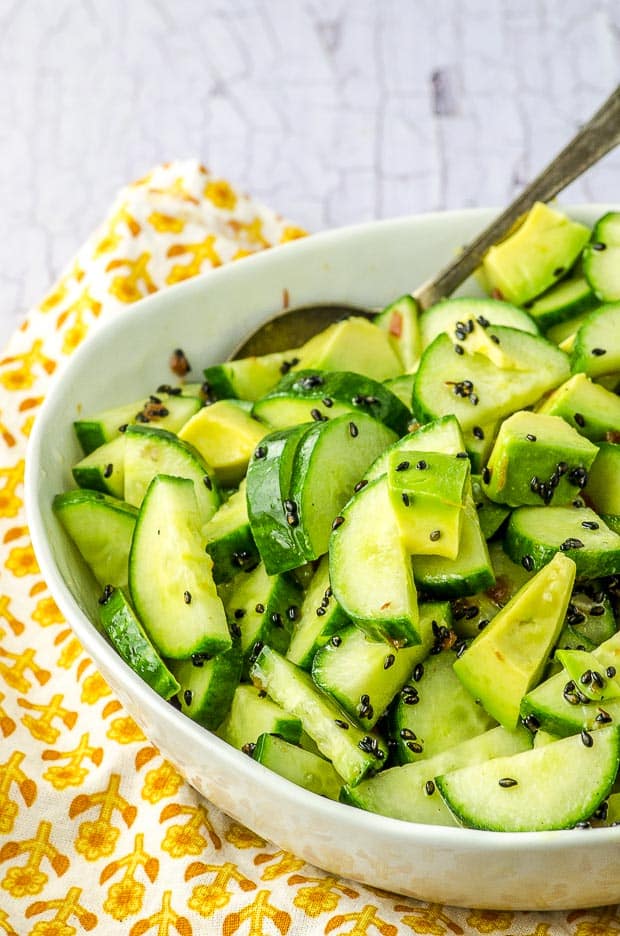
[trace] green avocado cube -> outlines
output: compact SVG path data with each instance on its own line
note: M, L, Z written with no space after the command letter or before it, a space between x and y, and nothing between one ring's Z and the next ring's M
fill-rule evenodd
M595 383L583 373L577 373L548 396L538 408L538 412L562 417L582 435L596 443L605 440L608 434L620 436L620 397L599 384Z
M482 475L484 492L490 500L513 507L524 505L548 505L561 506L570 504L587 481L588 471L598 452L597 446L582 436L562 418L545 414L519 411L503 422L486 467Z
M519 228L512 234L487 252L481 267L486 286L492 294L518 305L529 302L555 284L574 264L590 236L590 229L538 201L528 213Z
M410 452L399 450L391 453L388 464L388 485L391 501L398 520L402 539L405 546L412 555L434 555L454 559L458 553L465 495L469 488L470 463L468 459L435 452Z
M620 515L620 443L600 443L599 450L591 470L585 492L589 502L593 505L597 513L601 514Z
M585 650L573 649L561 649L556 651L555 657L562 665L569 681L573 681L580 693L592 701L601 702L620 697L620 680L615 666L603 666L600 658Z

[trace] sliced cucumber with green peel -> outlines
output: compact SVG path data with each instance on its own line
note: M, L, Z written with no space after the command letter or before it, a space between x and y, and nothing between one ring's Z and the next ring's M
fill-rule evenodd
M466 493L459 550L456 559L448 559L438 556L412 556L412 562L414 579L417 585L425 594L436 599L457 597L474 594L492 586L495 581L485 538L482 532L473 496L471 491Z
M589 283L583 276L576 275L560 281L553 286L540 297L526 306L528 313L541 329L545 331L555 325L570 320L574 320L576 316L595 307L599 302Z
M410 372L385 381L385 385L410 411L414 383L415 381L415 372Z
M450 609L446 602L442 608L438 602L430 613L426 607L421 605L419 627L422 641L418 646L398 649L383 641L371 641L362 630L351 625L343 629L330 641L317 651L312 664L312 676L316 684L325 692L332 696L354 721L366 728L372 729L383 714L394 697L404 686L415 666L427 657L435 638L431 621L436 619L443 626Z
M332 419L346 413L364 413L383 423L399 434L404 433L411 418L410 410L388 388L385 384L359 374L346 371L324 371L306 369L286 374L270 393L254 403L253 415L274 428L281 429L304 422Z
M201 654L196 654L189 660L176 660L170 662L171 669L179 684L178 698L184 714L211 730L217 729L228 712L241 676L242 659L239 645L235 643L228 649L209 659Z
M100 491L121 499L124 497L124 473L125 439L122 434L113 440L98 447L72 467L72 471L75 482L82 488Z
M293 519L293 552L296 566L316 559L327 552L333 522L353 494L356 484L381 452L395 440L395 434L390 428L361 412L354 415L344 414L326 422L315 423L299 440L295 452L289 490L287 494Z
M252 756L259 763L305 789L333 800L338 800L343 781L329 761L313 753L291 744L275 734L262 734L257 741Z
M392 346L399 356L405 371L411 371L417 364L422 350L419 324L418 319L418 306L412 295L406 294L390 304L373 319L373 324L387 332Z
M569 377L569 358L554 345L541 337L511 328L495 326L487 330L490 338L494 336L507 358L514 362L511 367L499 367L483 354L457 354L452 340L447 334L440 334L424 352L416 376L413 399L414 414L423 422L450 413L456 415L463 431L504 418L517 410L533 405L545 393L553 389Z
M454 662L454 672L472 697L480 701L488 713L509 730L517 725L522 697L541 679L548 658L562 628L575 576L575 565L569 558L559 553L543 569L522 588Z
M600 218L593 229L590 241L585 247L583 253L583 269L586 280L598 299L604 302L620 300L620 212L612 211Z
M329 559L325 555L321 560L306 590L300 612L295 621L289 646L286 654L287 659L306 670L310 670L314 656L318 649L326 644L333 635L348 623L348 619L332 593L329 577Z
M180 687L174 675L165 664L153 646L131 606L126 596L121 589L116 588L111 591L106 591L99 603L99 619L108 640L125 662L156 692L165 699L169 699L177 693Z
M277 734L292 744L298 744L302 735L302 725L300 719L286 711L269 697L265 691L251 685L240 684L236 687L230 709L217 731L218 736L236 748L251 753L260 736L265 733Z
M299 564L295 549L293 524L296 517L287 507L294 458L298 442L303 435L312 428L312 424L304 424L271 433L261 441L249 463L246 481L247 509L252 535L268 573L273 574L291 569Z
M366 733L351 722L335 703L319 691L308 674L265 645L260 652L252 667L251 675L254 682L266 691L273 700L293 715L299 717L305 731L313 740L321 753L331 761L333 766L346 783L353 786L369 773L376 772L384 766L387 750L378 736Z
M499 726L467 740L428 759L388 769L352 788L348 786L344 788L341 794L342 801L362 809L405 821L451 826L457 824L435 787L434 776L469 765L482 764L490 759L518 753L531 749L533 736L523 727L511 733Z
M163 656L173 659L187 659L194 653L208 653L212 655L229 648L232 644L223 605L217 594L212 575L212 559L205 553L201 530L201 518L196 499L193 482L187 479L157 474L149 486L138 517L129 557L129 586L133 604L150 638Z
M586 735L569 737L513 756L498 758L443 774L435 778L435 783L443 799L459 823L471 828L518 832L572 828L578 823L589 819L612 789L620 759L620 732L617 726L609 726Z
M216 584L229 581L242 569L249 568L258 562L260 557L252 535L247 508L246 484L245 478L237 491L233 493L225 503L221 504L217 511L203 529L203 534L206 540L206 550L213 560L213 576Z
M608 673L605 667L598 665L598 660L593 653L582 649L565 648L556 650L555 657L564 669L567 680L573 680L581 693L593 702L601 704L620 697L620 681L614 667L610 668Z
M392 713L392 729L400 762L407 763L432 757L486 731L497 724L495 720L465 688L455 674L453 668L456 658L455 651L449 647L428 657L416 674L417 678L409 682L407 689L415 691L416 705L411 705L411 691L402 693L398 699Z
M203 373L211 397L216 400L231 398L254 401L270 391L293 364L300 363L295 351L285 351L229 361L206 368Z
M465 449L469 457L473 474L480 474L487 462L502 422L498 420L488 424L479 425L477 424L470 429L463 432L464 443Z
M127 563L138 512L133 506L101 492L79 489L56 495L53 501L53 510L101 586L109 585L120 588L126 587L128 580Z
M575 590L572 595L567 615L567 620L577 633L596 645L603 643L615 634L617 627L613 609L609 597L606 593L602 582L593 581L589 583L587 591Z
M423 348L428 347L441 332L447 333L452 341L461 341L460 334L467 335L474 324L484 327L499 325L518 329L534 335L540 334L538 327L528 313L508 302L485 298L459 297L440 301L424 312L420 319L420 329Z
M267 644L282 653L287 653L294 618L298 615L301 602L301 591L292 576L282 572L270 577L261 561L252 571L238 573L233 580L220 588L231 631L238 632L244 664L244 676L247 676L254 647L258 642Z
M584 507L520 507L512 513L508 523L504 543L506 551L514 562L520 562L535 570L542 568L560 550L574 560L577 568L577 578L587 580L620 573L620 536L612 531L594 511Z
M330 545L330 578L334 595L346 614L373 639L386 640L398 647L420 644L417 597L410 558L403 546L397 521L391 506L386 476L368 484L359 491L343 510L332 533Z
M595 509L600 514L620 515L620 444L614 443L600 442L597 456L589 472L587 485L584 490L584 494Z
M497 532L510 512L510 509L504 505L495 503L486 496L480 475L471 475L472 492L477 512L482 534L488 541Z
M571 368L573 373L582 372L593 378L620 373L620 302L604 305L590 313L577 332L571 354Z
M78 439L86 455L117 437L128 424L149 423L176 433L202 406L201 400L196 396L187 396L179 392L170 393L163 392L140 400L104 411L89 417L76 420L73 425Z
M446 415L430 422L403 436L395 442L380 455L365 473L365 479L369 481L375 480L387 474L389 460L393 452L406 450L412 452L431 451L454 455L465 452L463 436L457 419L451 415Z
M171 432L149 425L131 425L124 434L125 448L125 496L127 501L137 507L141 505L149 485L155 475L162 474L189 479L193 482L201 523L207 523L219 507L220 497L218 488L211 470L195 448Z

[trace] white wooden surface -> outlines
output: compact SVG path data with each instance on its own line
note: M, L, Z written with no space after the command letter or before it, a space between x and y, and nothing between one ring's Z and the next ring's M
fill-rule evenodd
M506 202L563 144L620 79L620 2L613 0L234 0L0 0L0 344L64 266L77 246L101 218L117 189L158 161L192 155L311 230L404 213ZM568 190L567 199L611 201L620 199L620 154L618 150Z

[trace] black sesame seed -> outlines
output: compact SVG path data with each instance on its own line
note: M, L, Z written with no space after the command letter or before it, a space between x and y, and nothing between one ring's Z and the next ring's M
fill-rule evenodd
M413 678L415 682L419 682L424 674L424 665L421 663L417 663L413 671Z
M410 505L410 500L409 496L406 492L402 492L401 497L402 501L405 507L409 507Z
M267 446L261 445L255 449L254 456L256 459L260 459L264 458L267 454Z
M599 709L599 711L595 718L595 721L600 724L608 724L613 721L612 716L608 712L603 709Z
M253 742L249 742L244 744L241 748L242 752L248 756L252 757L255 750L256 744Z
M259 641L261 640L255 642L252 648L251 653L249 658L249 662L254 662L257 658L262 650L264 645L263 641Z
M427 467L427 463L425 460L421 459L416 464L416 469L421 470L426 470L428 466Z
M462 341L466 339L468 334L465 330L460 328L456 328L455 331L455 336L458 341Z
M406 747L414 753L418 754L423 752L423 745L418 741L406 741Z
M192 702L193 696L192 690L188 689L186 689L183 694L185 705L190 706Z
M525 437L527 441L534 442L538 441L536 435L529 433L525 435Z
M365 487L368 483L367 479L362 479L355 485L354 489L354 493L357 493Z
M595 242L590 245L591 249L597 251L601 251L605 250L607 247L606 243L600 242Z
M583 428L586 423L584 416L578 412L573 413L573 419L578 426Z
M474 426L472 430L472 433L476 439L481 440L485 439L484 438L484 433L483 429L479 426Z
M287 610L286 614L289 620L293 622L297 620L299 611L298 607L292 604Z
M584 548L584 543L580 540L573 537L569 537L562 543L560 545L559 549L562 551Z
M392 652L385 657L383 668L386 670L390 668L395 662L395 656Z
M611 679L615 677L617 671L615 666L611 665L606 668L606 674L609 679Z
M336 725L340 728L344 730L348 730L349 728L349 724L343 720L337 718L335 719L334 720Z
M336 517L332 523L332 530L336 530L337 529L343 524L345 519L343 516L340 515Z
M280 613L276 611L271 614L270 619L272 624L276 627L281 628L283 625L282 618Z
M108 602L114 591L113 585L107 583L104 587L103 592L101 596L98 601L99 605L104 605Z
M487 484L490 482L491 478L491 470L486 466L485 466L482 471L482 475L481 475L483 483Z
M331 644L336 648L340 646L342 642L342 638L339 635L335 635L331 637Z
M430 796L434 794L435 790L435 785L433 781L432 780L428 780L425 784L425 791L426 795Z
M498 336L496 335L490 335L491 340L496 344L498 345L500 344L500 340Z
M238 620L242 619L245 615L246 613L245 609L241 608L239 608L234 611L234 618Z
M596 347L598 348L593 348L591 352L593 356L599 357L604 355L607 353L606 349L600 348Z
M506 777L499 779L498 783L500 787L505 788L510 788L518 785L518 781L513 778Z
M486 627L487 627L491 620L487 619L481 619L478 623L477 627L479 631L481 631Z
M410 462L406 460L402 461L397 465L395 470L399 472L403 471L408 470L410 466Z
M311 374L302 378L300 382L301 388L306 390L310 390L316 387L324 385L324 378L317 374Z
M462 355L464 354L464 350L462 346L458 343L454 345L454 350L458 355Z
M126 432L128 425L126 422L125 424L123 424L118 427L118 431L122 433Z
M401 739L405 741L412 740L417 740L417 736L413 730L407 727L403 727L405 728L400 729L399 735Z
M291 527L295 527L299 525L299 519L297 514L289 513L286 516L286 520L287 524Z
M184 597L184 602L189 605L192 601L192 597L191 593L187 590L185 590L184 592L183 599Z
M477 406L479 402L479 398L478 395L472 392L469 397L471 405Z
M105 466L103 473L103 477L107 479L107 478L112 477L111 476L113 472L113 465L114 464L110 463Z
M540 723L536 716L532 714L528 714L523 720L523 724L531 731L535 731L539 729Z
M265 609L264 605L261 603L257 603L255 607L255 613L260 614L264 613Z
M441 531L437 529L434 530L429 533L429 539L434 542L438 541L441 537Z
M534 567L534 561L532 555L524 555L522 558L521 563L524 569L529 572L533 571Z
M359 432L357 425L353 422L351 422L353 421L349 422L349 431L350 435L354 438L358 436Z
M320 411L316 408L312 408L310 412L311 417L315 421L323 421L323 416Z
M333 402L332 398L328 397L324 397L322 400L323 405L327 408L331 408L333 406Z
M598 522L585 520L581 522L581 526L586 529L591 530L598 530L599 526Z
M233 637L240 638L242 634L241 628L237 622L233 620L230 624L230 632Z
M594 741L592 735L585 729L583 729L580 734L581 740L584 745L589 748L593 746Z
M326 609L323 607L318 607L316 610L316 616L323 617L326 613Z
M554 268L553 274L555 277L559 277L565 273L565 267L561 266L560 266L555 269Z
M467 458L469 457L467 453L468 452L458 452L456 455L456 457L461 459L463 458Z

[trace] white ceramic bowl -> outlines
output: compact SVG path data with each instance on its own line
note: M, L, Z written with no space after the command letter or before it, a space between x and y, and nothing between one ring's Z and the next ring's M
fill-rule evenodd
M324 301L380 306L423 282L492 217L488 210L472 210L399 219L320 234L216 270L148 298L94 331L55 381L34 428L27 461L26 500L34 548L42 570L57 603L101 672L143 730L197 790L220 808L261 835L326 870L385 889L442 904L503 909L558 909L613 904L620 900L620 829L507 834L411 824L364 812L313 795L274 774L190 721L150 690L114 652L91 623L95 597L80 560L51 512L53 494L72 486L71 465L81 456L71 426L74 417L137 398L167 379L169 353L175 346L184 348L196 370L223 359L248 330L282 307L284 289L292 306ZM604 211L603 205L572 209L572 216L590 223Z

